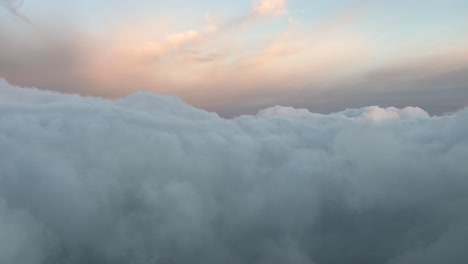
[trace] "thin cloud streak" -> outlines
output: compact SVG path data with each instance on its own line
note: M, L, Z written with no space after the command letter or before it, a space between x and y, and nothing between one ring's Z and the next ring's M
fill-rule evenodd
M19 10L22 6L24 2L24 0L0 0L0 6L4 7L6 9L12 14L24 22L29 23L27 24L32 24L32 23L28 17L20 13Z
M63 62L67 64L59 66L77 73L82 82L87 83L91 87L85 89L100 88L94 91L78 90L74 92L110 97L119 97L131 92L137 87L128 87L125 83L137 84L143 89L153 89L170 92L186 90L190 85L195 89L202 87L212 87L229 82L235 72L239 71L240 79L245 80L245 77L255 75L257 71L263 76L260 85L265 85L277 72L268 73L271 71L282 71L282 65L270 66L263 69L265 63L292 56L307 49L308 44L291 38L302 38L301 33L290 28L271 39L259 39L259 47L252 50L245 46L246 40L242 36L248 29L243 26L229 27L214 20L206 19L206 24L201 28L170 34L166 36L153 36L153 39L148 39L148 34L129 32L119 29L114 30L115 34L108 36L98 36L77 32L63 32L49 29L34 33L27 42L8 38L8 31L4 28L0 30L5 45L1 51L4 62L0 67L3 76L18 84L49 87L66 86L66 79L61 85L54 85L48 82L25 82L21 76L43 71L50 62L46 54L61 54L56 57L72 57L77 60ZM31 53L29 57L40 59L35 64L28 61L18 61L16 54ZM62 46L55 53L47 50L58 45ZM38 43L32 51L27 43ZM257 25L254 20L250 21L252 27L263 26ZM33 74L37 77L49 75L45 74ZM203 98L203 91L198 91L199 96ZM20 67L11 67L16 63ZM39 69L32 69L36 64ZM46 80L55 79L49 76ZM135 25L129 28L139 28ZM70 83L77 84L72 79ZM263 11L268 7L262 6ZM64 39L59 39L62 34ZM258 85L254 83L251 87Z

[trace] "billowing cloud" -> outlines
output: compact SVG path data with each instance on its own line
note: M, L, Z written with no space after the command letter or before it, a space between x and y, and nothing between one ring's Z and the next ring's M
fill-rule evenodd
M244 116L229 120L193 107L174 97L138 92L118 101L13 87L4 81L0 82L0 261L5 264L154 263L299 263L329 264L336 263L382 263L395 264L418 263L464 263L468 261L466 247L468 235L468 110L464 109L449 116L431 117L419 108L400 109L371 107L327 115L313 114L305 110L278 107L264 111L257 116Z

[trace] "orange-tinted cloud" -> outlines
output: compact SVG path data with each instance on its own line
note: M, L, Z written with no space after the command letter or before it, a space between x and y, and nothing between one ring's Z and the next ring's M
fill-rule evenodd
M285 14L287 12L286 1L287 0L258 0L258 1L254 3L253 10L254 13L261 15L270 15L274 16L281 15Z
M114 98L124 96L138 89L175 94L203 107L217 107L223 104L235 104L252 94L262 94L275 93L281 90L295 90L310 84L327 83L330 77L338 78L349 71L350 65L363 57L368 56L369 50L368 40L365 34L349 34L338 25L334 25L334 31L327 29L342 19L342 15L332 17L317 28L312 29L293 23L285 29L261 38L250 39L251 34L256 30L269 26L262 21L250 20L234 26L229 23L221 23L207 16L205 25L180 32L161 30L159 26L143 27L132 23L113 29L109 35L98 35L70 30L53 30L49 28L44 31L24 34L28 40L18 39L19 34L11 34L4 28L0 30L0 34L5 45L0 51L2 60L0 67L0 74L16 84L43 87L61 91L82 93ZM258 15L279 14L285 7L285 1L262 1L253 6L252 11ZM343 27L351 23L348 19Z
M147 22L128 22L122 26L117 26L105 34L94 34L65 27L59 30L47 24L41 27L15 30L0 26L0 76L18 85L33 86L60 91L115 98L122 97L138 89L174 94L198 106L213 110L236 109L231 112L280 103L294 105L299 102L304 102L305 95L318 95L344 89L353 90L358 82L368 90L372 81L361 82L362 79L378 79L385 82L409 72L437 73L440 67L436 69L411 66L407 60L397 65L396 70L389 65L381 65L383 70L373 71L379 45L385 40L372 32L358 30L352 25L361 19L364 13L361 5L353 6L333 15L314 26L305 25L298 19L288 23L287 19L275 17L287 11L286 1L257 1L249 12L239 19L205 17L205 24L177 32L155 21ZM254 36L257 30L269 29L269 21L252 18L271 15L275 19L282 19L286 23L282 29L273 30L262 36ZM440 62L446 60L447 69L459 62L461 51L437 60Z

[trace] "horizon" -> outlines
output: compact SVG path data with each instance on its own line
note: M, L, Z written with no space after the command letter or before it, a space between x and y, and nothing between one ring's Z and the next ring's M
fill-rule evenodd
M301 0L274 0L226 2L205 0L196 3L138 0L134 2L108 0L72 2L30 0L26 1L2 0L0 4L0 76L17 85L115 99L124 97L138 89L151 92L175 95L200 108L216 112L223 116L234 116L251 113L272 105L284 105L308 109L313 112L327 113L347 108L356 108L372 105L387 107L418 106L433 114L452 112L467 106L468 60L468 2L459 0L443 1L361 1L343 0L326 3Z
M60 91L57 91L42 89L35 87L20 87L12 86L7 80L0 78L0 84L5 83L3 84L25 92L28 90L40 90L58 95L65 95L76 96L88 99L95 99L113 102L118 102L132 97L133 96L140 96L140 94L146 95L155 98L171 98L175 100L179 100L188 106L197 109L205 111L209 113L215 114L224 119L230 120L247 116L279 116L302 117L313 115L339 115L347 112L348 111L357 111L362 110L364 113L367 109L372 111L374 107L379 111L393 111L393 109L398 111L412 108L421 110L429 117L440 117L452 115L467 108L467 106L453 111L440 114L432 114L421 108L408 105L403 107L387 106L371 105L360 107L339 109L338 111L326 112L312 112L306 108L297 108L285 105L272 105L259 109L255 112L251 112L232 116L225 116L215 111L211 111L194 106L177 96L171 94L157 93L152 91L136 90L125 97L114 99L110 99L91 95L87 96L83 96L77 93L64 93ZM153 106L157 108L157 103Z

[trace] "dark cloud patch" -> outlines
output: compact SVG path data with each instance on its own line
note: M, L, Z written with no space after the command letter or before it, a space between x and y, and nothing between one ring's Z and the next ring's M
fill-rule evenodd
M17 32L12 28L10 29L0 26L0 42L2 45L0 49L0 75L10 81L19 85L34 85L48 87L47 89L65 92L86 93L86 91L80 91L79 87L87 87L90 83L86 78L83 66L86 64L86 46L78 40L77 34L60 30L53 31L51 30L44 31L38 28L29 30L26 32Z
M86 96L90 95L111 98L122 97L139 88L147 88L148 77L145 70L137 71L131 71L137 66L127 64L116 55L105 52L103 48L108 42L92 35L86 34L69 26L56 26L44 25L17 31L13 28L4 27L0 26L0 76L15 85L45 87L49 90L69 93L80 94ZM115 84L110 91L109 88L111 84Z

